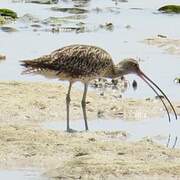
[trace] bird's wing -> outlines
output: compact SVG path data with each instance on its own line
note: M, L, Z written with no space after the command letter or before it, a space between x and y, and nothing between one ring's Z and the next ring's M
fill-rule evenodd
M68 46L55 51L51 53L51 58L53 59L53 63L52 64L59 69L59 72L64 72L69 73L72 75L87 75L96 75L106 68L113 65L112 59L110 55L105 51L97 47L93 46L77 45L73 45L75 46Z
M39 58L32 60L30 60L22 61L22 65L30 69L45 69L57 71L57 73L61 73L61 72L69 74L72 76L80 76L97 75L103 70L113 65L112 60L109 54L105 51L99 48L94 46L78 45L71 45L54 51L49 55L43 56Z

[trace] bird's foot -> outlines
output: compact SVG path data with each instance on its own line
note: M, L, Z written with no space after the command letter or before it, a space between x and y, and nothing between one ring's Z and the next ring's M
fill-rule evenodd
M65 131L69 133L75 133L79 131L69 128Z

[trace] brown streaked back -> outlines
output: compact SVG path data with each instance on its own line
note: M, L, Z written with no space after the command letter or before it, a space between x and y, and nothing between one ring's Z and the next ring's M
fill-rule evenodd
M59 49L54 51L49 55L38 58L33 60L23 61L22 65L26 67L26 68L44 70L48 70L57 71L57 73L63 73L67 74L73 78L77 78L88 76L94 76L96 77L103 76L109 73L109 71L113 71L114 64L113 63L111 56L104 50L100 48L95 46L83 45L71 45Z

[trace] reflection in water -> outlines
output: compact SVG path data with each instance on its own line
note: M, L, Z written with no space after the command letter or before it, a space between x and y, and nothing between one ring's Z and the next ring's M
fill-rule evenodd
M132 86L135 91L137 88L137 82L134 80L133 79Z
M87 7L89 4L90 0L71 0L74 2L74 6L77 7Z
M180 136L179 125L180 127L180 121L174 121L170 123L166 121L166 117L163 118L155 118L142 121L130 121L119 119L112 119L106 120L99 118L98 119L89 121L89 127L90 131L124 131L128 133L129 135L128 140L133 141L141 140L141 139L146 137L150 138L154 141L170 148L180 148L180 141L179 143L178 139ZM64 121L60 121L58 122L52 122L44 123L43 122L42 127L49 129L64 131L66 125ZM84 125L81 120L76 120L71 122L72 127L80 132L83 128L83 124Z
M175 138L171 138L171 134L169 134L168 139L166 146L166 147L171 148L175 148L177 143L178 137L179 136L175 136ZM169 145L172 144L172 146Z

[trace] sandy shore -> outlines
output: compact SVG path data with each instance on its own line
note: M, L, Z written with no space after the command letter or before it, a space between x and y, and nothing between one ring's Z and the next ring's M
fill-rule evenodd
M41 122L56 121L65 121L66 117L65 106L65 96L67 88L61 84L37 83L11 82L0 82L0 105L1 109L0 126L0 169L12 169L33 167L42 170L46 176L52 179L146 179L180 179L180 150L176 149L170 149L157 144L150 139L144 139L135 143L126 141L127 137L127 133L122 131L112 132L80 132L71 134L61 131L46 130L41 127ZM141 100L117 98L110 92L101 97L97 91L92 91L88 93L87 113L89 121L93 119L101 118L98 112L106 119L111 118L116 118L120 117L129 120L141 118L154 117L162 116L164 112L162 108L162 104L156 99L139 99ZM82 114L80 104L82 92L74 87L72 93L71 120L82 119ZM180 115L180 103L174 102L176 110Z
M151 179L180 179L180 150L170 149L160 146L148 139L145 139L135 143L130 143L125 141L126 133L122 132L114 132L78 133L70 134L63 132L58 132L31 127L23 126L4 126L0 128L1 132L0 141L1 145L0 147L1 157L0 162L2 168L34 167L43 169L44 175L50 177L53 179L132 179L135 175L136 179L141 179L140 177Z
M66 108L65 99L68 87L65 86L60 83L59 84L51 83L29 83L10 81L12 82L0 82L0 96L1 116L0 118L1 124L5 123L15 124L21 122L21 124L35 124L47 121L65 121L66 117ZM92 91L88 92L87 101L87 112L89 120L94 119L101 117L105 119L112 118L123 118L127 120L138 120L145 119L151 117L158 117L162 116L165 112L164 112L162 103L157 99L128 99L120 98L110 92L105 93L103 96L99 95L99 91ZM82 119L81 100L82 96L82 92L73 87L71 95L71 119L74 120L78 119ZM177 113L180 114L180 102L175 102L174 106L175 106Z

